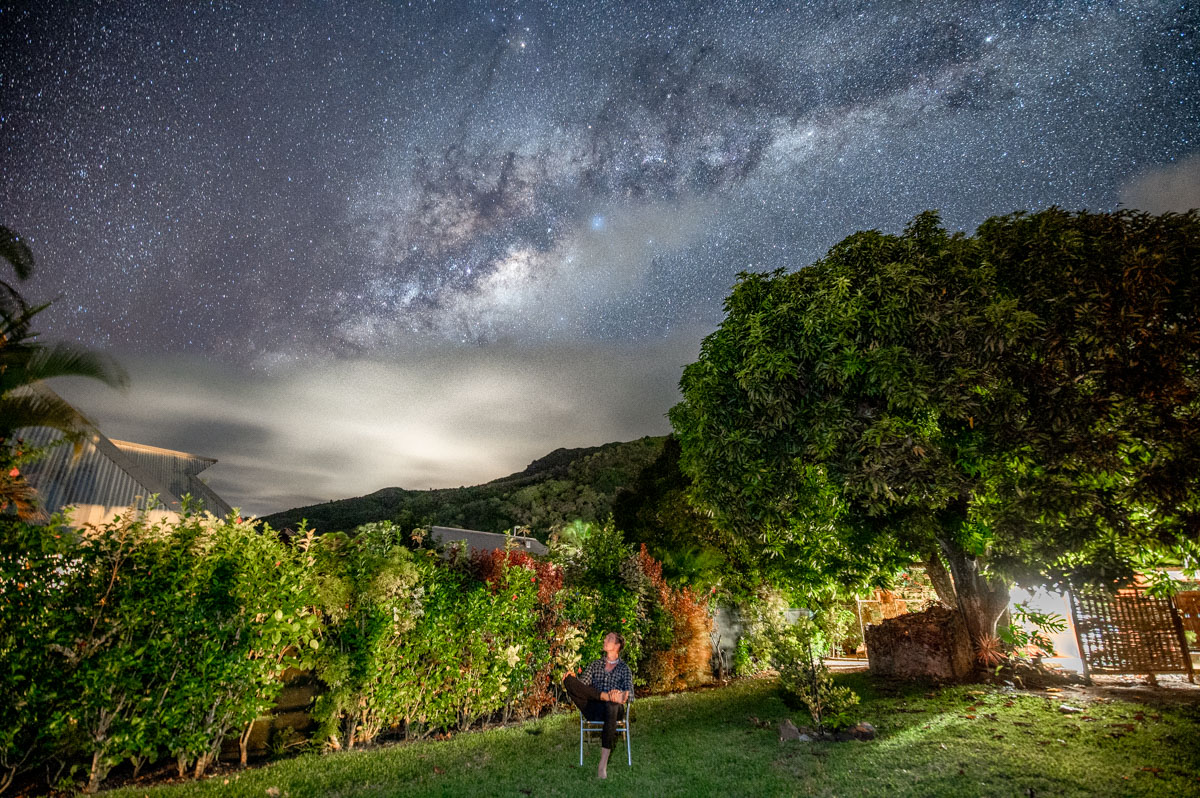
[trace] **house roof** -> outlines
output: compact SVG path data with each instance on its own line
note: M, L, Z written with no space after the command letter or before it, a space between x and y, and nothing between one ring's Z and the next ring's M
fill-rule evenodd
M92 426L90 436L81 444L78 456L70 443L53 446L45 457L23 469L27 480L38 492L40 506L50 514L69 506L80 508L73 518L74 524L99 523L130 506L178 512L182 508L182 496L189 495L201 502L204 509L220 517L232 511L229 505L197 476L214 463L215 459L138 443L109 439ZM59 431L43 427L19 429L18 435L28 446L45 447L58 443L63 437ZM158 497L154 504L149 501L152 496Z
M544 555L548 553L546 545L532 537L517 535L509 535L441 526L430 527L431 538L439 545L445 545L451 542L465 540L470 549L488 551L505 548L507 539L511 539L516 547L531 554Z

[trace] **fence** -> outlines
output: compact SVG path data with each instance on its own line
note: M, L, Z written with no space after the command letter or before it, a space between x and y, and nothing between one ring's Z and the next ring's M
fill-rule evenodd
M1194 683L1194 675L1180 614L1172 600L1148 595L1141 588L1129 588L1114 594L1096 590L1070 591L1071 608L1085 674L1098 673L1185 673Z

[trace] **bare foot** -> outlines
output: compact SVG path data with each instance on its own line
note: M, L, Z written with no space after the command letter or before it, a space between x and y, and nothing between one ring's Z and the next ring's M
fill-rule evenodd
M606 766L600 766L598 773L598 779L607 779L607 771Z

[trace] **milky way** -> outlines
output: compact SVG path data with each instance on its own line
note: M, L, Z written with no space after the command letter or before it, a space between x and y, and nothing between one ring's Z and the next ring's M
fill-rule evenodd
M0 221L30 239L41 268L27 294L57 301L41 318L45 334L144 358L190 356L265 375L315 359L351 362L424 357L421 352L531 351L541 346L651 349L684 334L695 343L720 320L722 300L739 271L802 267L858 228L896 230L922 209L939 208L947 225L968 231L989 215L1052 205L1107 210L1136 198L1151 204L1163 185L1179 185L1186 201L1200 171L1200 5L1177 3L507 3L180 3L10 3L0 2ZM673 386L680 364L671 361L659 376Z

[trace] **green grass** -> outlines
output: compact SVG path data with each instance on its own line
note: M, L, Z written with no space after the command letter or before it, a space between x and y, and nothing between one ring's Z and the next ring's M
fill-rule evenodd
M513 727L459 735L448 741L390 745L358 752L304 756L246 771L220 774L206 781L114 791L111 796L323 796L580 796L956 796L1200 796L1200 705L1149 706L1117 700L1098 702L1076 694L1014 693L978 687L878 689L864 673L838 677L862 694L861 717L879 727L879 738L870 742L824 743L779 742L775 725L786 716L803 726L806 718L782 704L774 680L745 681L722 689L649 698L634 703L633 768L626 766L623 747L614 752L607 783L595 779L598 747L587 748L584 768L578 767L578 715L565 713ZM1085 715L1064 715L1057 709L1062 702L1085 708ZM772 723L769 729L753 724L751 716Z

